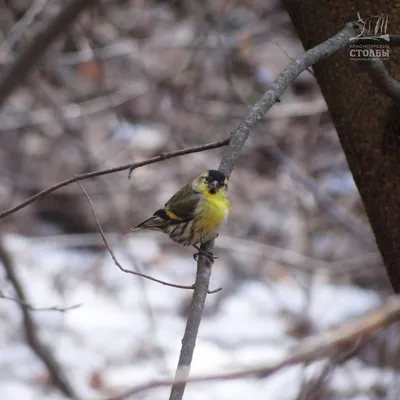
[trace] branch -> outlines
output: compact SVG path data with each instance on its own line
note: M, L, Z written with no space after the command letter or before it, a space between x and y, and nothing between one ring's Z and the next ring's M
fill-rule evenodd
M355 37L351 40L353 45L354 44L356 43L366 45L372 45L383 44L392 47L396 47L400 46L400 35L389 35L385 38L386 35L380 36L382 37L376 36L372 38L367 36L373 36L372 32L366 29L361 25L360 24L360 28L364 30L364 35L360 37ZM387 40L388 37L389 40Z
M349 39L359 34L352 24L348 24L343 30L323 43L309 50L292 61L279 75L259 101L253 106L235 131L231 132L229 146L224 155L219 169L229 177L248 137L256 125L277 101L298 75L316 63L332 55L349 44ZM201 254L198 262L194 293L192 298L190 311L186 326L174 382L169 400L182 400L189 374L199 327L209 285L211 273L211 262ZM201 249L212 253L214 246L214 240L201 245Z
M105 246L112 258L116 266L123 272L145 278L161 284L167 286L183 289L193 289L194 285L189 286L176 284L167 282L136 271L126 269L120 264L110 246L106 238L103 230L95 212L93 206L93 204L88 194L84 188L78 179L77 183L82 191L88 202L93 216ZM219 288L214 290L207 292L211 294L221 291L223 288Z
M391 324L399 320L400 316L400 297L396 296L388 299L383 305L354 321L346 323L338 327L324 332L319 335L304 339L287 352L288 356L279 361L265 365L234 372L228 372L183 379L179 378L175 383L198 382L229 380L251 377L267 377L285 367L300 363L308 363L316 361L323 358L330 358L335 356L339 352L346 351L349 347L354 348L354 343L360 343L372 337ZM163 380L154 380L137 386L118 396L107 399L109 400L122 400L151 389L169 386L173 381L165 379Z
M400 101L400 82L390 76L384 64L381 60L377 59L371 59L367 60L360 60L361 64L364 66L366 71L369 75L376 88L386 95L394 99L395 100Z
M251 131L255 126L278 100L295 79L299 75L307 69L318 62L327 58L348 45L350 37L354 37L357 33L352 24L350 23L340 32L321 44L309 50L300 56L296 57L278 76L276 80L270 85L270 89L263 95L259 102L254 105L235 131L231 135L229 147L223 158L220 169L229 176L245 142Z
M5 72L0 83L0 110L8 98L16 88L16 87L22 83L35 64L42 56L50 45L61 33L65 32L66 28L74 21L85 8L95 3L95 0L70 0L57 16L53 19L31 40L29 45L25 48L13 64Z
M81 306L81 304L76 304L71 306L65 307L56 306L46 307L36 307L29 303L21 300L20 299L5 295L0 289L0 298L3 299L15 302L19 304L23 307L29 310L34 311L54 311L65 312L70 310L75 309Z
M176 151L168 153L162 153L158 156L150 158L150 159L134 163L124 165L108 169L100 170L77 175L68 179L51 186L35 194L18 205L11 208L0 213L0 219L10 215L32 203L42 197L48 194L77 181L127 170L133 171L134 169L160 161L184 155L221 147L225 146L229 143L229 139L225 139L223 140L186 149Z
M17 278L15 267L12 260L1 241L0 242L0 260L3 265L6 272L7 278L13 287L17 295L20 308L23 318L23 325L28 344L32 350L45 365L51 378L52 383L66 396L69 398L77 398L71 385L50 349L41 342L33 319L27 306L28 303L23 287Z
M182 345L174 382L171 389L169 400L179 400L183 398L187 379L188 379L199 328L205 302L208 291L211 274L211 261L200 253L197 267L196 278L194 285L194 290L191 302L187 323L182 341ZM200 246L205 251L211 252L215 241L211 241Z
M390 76L382 60L376 59L359 60L369 75L372 81L378 89L386 95L398 101L400 100L400 82ZM351 40L354 44L358 43L362 45L372 45L382 44L388 47L391 46L400 46L400 35L375 35L370 30L366 29L365 25L358 22L355 22L361 30L361 34Z
M47 4L47 0L37 0L32 2L32 3L21 19L18 20L7 34L7 37L0 46L0 53L7 53L11 52L15 45L18 41L24 32L33 24L35 19L41 12Z

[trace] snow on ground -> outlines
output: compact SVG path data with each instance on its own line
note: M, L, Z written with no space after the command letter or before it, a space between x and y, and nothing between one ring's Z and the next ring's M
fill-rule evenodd
M100 399L111 393L117 393L152 379L173 376L179 353L181 340L185 325L184 306L190 299L191 291L173 288L123 273L116 267L108 254L102 255L84 250L68 250L49 241L38 241L16 236L6 236L6 246L14 258L18 275L23 284L30 303L37 307L81 305L64 313L53 311L37 311L32 313L43 341L52 348L82 399ZM224 291L209 296L206 311L201 326L192 367L192 375L208 374L237 370L278 360L287 353L289 346L295 343L295 338L290 335L290 314L300 314L304 308L304 291L294 280L280 279L271 287L260 281L245 280L233 295L227 296L214 313L206 313ZM0 299L0 345L0 374L1 400L12 400L64 399L57 391L41 384L45 371L42 364L25 344L18 304ZM295 400L303 379L321 366L321 362L308 367L298 366L286 368L266 379L255 379L189 384L185 399L196 400L227 400L249 398L253 400ZM113 245L118 259L125 268L140 267L146 274L175 283L190 285L194 282L195 266L190 251L168 247L168 251L162 249L152 234L127 239L126 247ZM308 315L313 322L314 329L320 330L365 312L379 304L380 300L375 293L351 286L331 284L321 276L314 284ZM361 361L353 360L335 370L332 377L332 386L346 398L367 400L369 387L378 381L393 382L395 376L389 371L384 371L364 365ZM211 287L225 286L230 278L228 259L222 255L214 265ZM169 391L166 387L136 395L135 399L166 399ZM0 276L0 288L5 295L14 296L12 289L4 276Z

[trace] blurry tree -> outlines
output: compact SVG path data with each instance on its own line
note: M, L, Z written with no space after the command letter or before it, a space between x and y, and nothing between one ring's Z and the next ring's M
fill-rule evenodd
M400 106L397 102L378 90L374 85L360 63L350 59L348 48L315 66L315 75L329 108L333 122L336 128L350 168L359 191L385 264L390 281L395 292L400 294L400 165L399 160ZM331 0L322 2L318 0L282 0L291 18L305 49L309 49L334 34L347 22L356 20L358 11L363 18L375 15L389 14L388 34L397 34L400 30L400 4L389 0L379 0L372 2L365 0ZM390 74L396 78L400 78L400 48L390 47L390 59L386 64Z

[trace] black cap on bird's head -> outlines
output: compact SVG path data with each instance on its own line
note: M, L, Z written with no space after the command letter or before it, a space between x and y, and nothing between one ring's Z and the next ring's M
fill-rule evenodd
M207 173L206 179L208 187L209 193L213 194L217 193L219 189L223 187L225 184L226 178L225 174L220 171L216 170L209 170Z
M208 173L208 177L212 180L219 182L224 182L226 178L225 174L223 172L216 170L209 170Z

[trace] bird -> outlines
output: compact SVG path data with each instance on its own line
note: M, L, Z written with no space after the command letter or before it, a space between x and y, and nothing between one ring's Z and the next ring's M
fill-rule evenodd
M131 229L131 232L146 230L159 231L168 234L173 241L183 246L192 246L196 248L198 252L193 255L194 259L198 259L199 254L204 254L212 262L216 257L210 252L203 251L198 245L206 242L217 237L220 228L226 220L231 209L231 205L228 195L228 180L225 174L220 171L211 169L204 172L182 188L177 192L165 203L164 207L159 209L150 217Z

